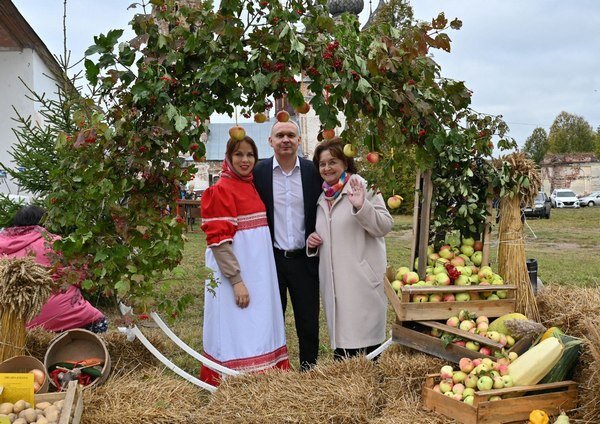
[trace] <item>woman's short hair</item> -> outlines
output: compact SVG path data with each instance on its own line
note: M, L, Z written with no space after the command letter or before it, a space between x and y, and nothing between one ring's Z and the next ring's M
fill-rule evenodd
M347 171L352 174L357 174L357 169L353 158L346 156L343 152L343 144L341 138L333 138L335 139L327 140L323 141L318 144L314 152L313 158L313 162L317 170L319 169L319 164L320 156L323 152L328 150L332 156L342 161L346 165Z
M21 208L15 215L13 219L13 226L18 227L38 225L46 212L43 208L35 205L29 205Z
M259 159L258 156L258 150L256 145L253 139L246 135L243 139L237 140L230 138L227 143L226 148L226 156L229 161L232 161L232 157L237 148L240 143L246 141L251 147L257 163Z

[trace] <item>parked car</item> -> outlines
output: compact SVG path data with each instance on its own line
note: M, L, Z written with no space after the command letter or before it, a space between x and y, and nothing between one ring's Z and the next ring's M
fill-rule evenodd
M527 207L523 208L523 214L527 217L538 217L548 219L550 218L551 208L551 201L545 192L539 192L536 197L534 203L533 207Z
M572 190L568 189L555 189L550 196L551 202L552 207L561 208L579 208L579 200L576 195Z
M588 206L593 206L600 205L600 191L596 191L589 194L585 196L580 197L579 199L579 203L581 207Z

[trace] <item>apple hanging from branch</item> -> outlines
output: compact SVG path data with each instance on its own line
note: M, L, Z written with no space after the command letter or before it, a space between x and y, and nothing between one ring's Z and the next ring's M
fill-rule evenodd
M243 140L246 135L245 129L240 126L235 126L229 129L229 134L232 139L239 141Z
M387 203L388 207L391 209L396 209L400 207L403 200L401 196L396 194L388 198Z
M353 158L356 156L357 152L356 148L350 143L348 143L344 145L343 151L344 155L348 157Z
M380 159L380 156L378 152L372 151L374 152L369 152L366 157L367 161L374 164L378 163Z
M290 116L288 112L284 110L280 110L276 115L276 118L278 122L287 122L290 120Z

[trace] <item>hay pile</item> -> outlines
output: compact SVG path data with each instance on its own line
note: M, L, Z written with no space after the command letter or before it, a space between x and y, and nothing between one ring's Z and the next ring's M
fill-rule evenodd
M315 369L305 373L272 371L264 374L245 376L227 379L216 393L212 395L210 402L204 409L203 423L214 423L233 422L237 424L266 422L281 423L285 422L304 423L364 423L375 417L378 413L381 394L377 369L374 363L363 358L354 358L346 361L321 364Z
M106 384L95 389L84 391L84 410L81 423L110 424L116 423L123 424L180 424L198 422L205 422L201 413L202 396L207 396L205 392L173 374L165 372L163 368L151 367L144 367L131 372L113 376Z

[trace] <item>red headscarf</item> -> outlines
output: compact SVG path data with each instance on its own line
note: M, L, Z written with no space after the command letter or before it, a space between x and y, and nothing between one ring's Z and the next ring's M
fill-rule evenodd
M231 163L228 157L226 157L223 162L221 176L224 177L236 179L247 182L253 182L253 173L251 173L247 176L243 176L236 172Z

